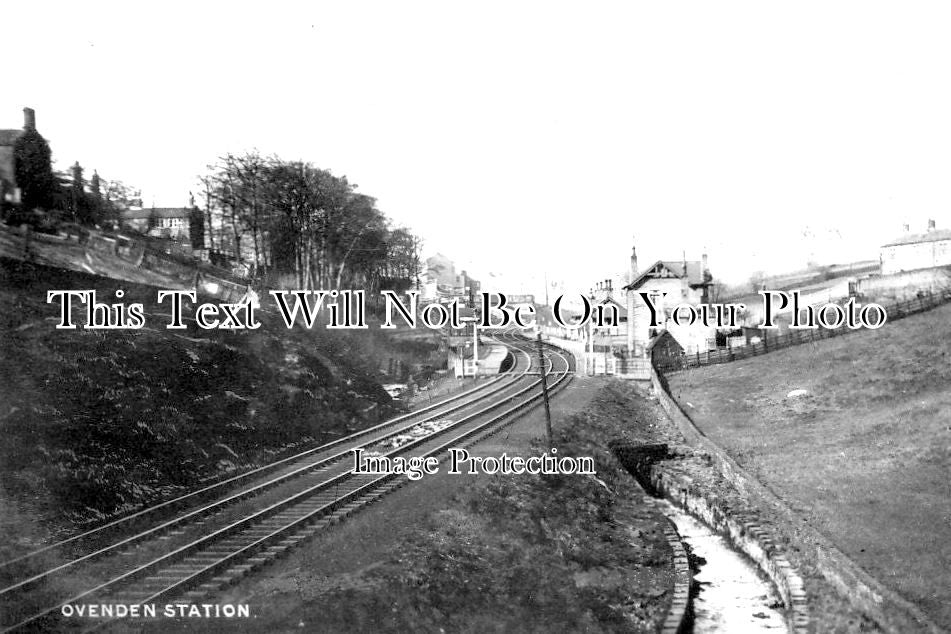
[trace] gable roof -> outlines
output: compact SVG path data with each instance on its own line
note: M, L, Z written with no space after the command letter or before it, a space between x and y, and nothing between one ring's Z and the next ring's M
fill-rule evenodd
M132 209L121 212L121 218L126 220L141 219L147 219L151 217L160 218L189 218L194 208L163 208L152 208Z
M658 260L638 275L631 283L624 287L624 290L631 290L637 288L647 279L659 277L684 278L684 261L668 261ZM688 284L692 286L700 286L711 283L704 279L702 261L686 261L686 273Z
M651 353L655 347L658 347L660 343L673 344L673 350L677 353L683 352L683 347L669 331L665 329L651 339L646 348L647 353Z
M13 129L0 129L0 146L13 146L16 140L23 132L23 130Z
M600 305L606 305L604 306L613 305L619 309L623 312L626 311L626 306L618 300L612 296L608 296L595 301L594 304L595 306Z
M140 209L130 209L121 211L120 214L121 219L127 220L142 219L147 219L151 217L151 209L144 208Z
M935 230L920 234L906 234L886 244L882 245L883 247L896 246L911 244L951 240L951 230L947 229Z
M189 218L194 209L185 207L179 208L156 207L151 209L154 218Z

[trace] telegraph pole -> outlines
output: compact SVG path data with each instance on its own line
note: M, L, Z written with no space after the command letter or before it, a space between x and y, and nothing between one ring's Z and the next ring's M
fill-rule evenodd
M553 447L551 416L545 362L543 352L542 335L540 331L537 336L537 346L540 369L541 384L545 409L546 421L546 432L548 445L549 449Z
M478 349L478 334L477 330L478 324L478 320L473 319L473 363L476 369L476 376L478 376L478 364L479 360Z

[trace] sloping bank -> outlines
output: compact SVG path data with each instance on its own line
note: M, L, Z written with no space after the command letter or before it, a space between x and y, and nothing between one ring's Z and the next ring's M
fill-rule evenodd
M115 303L117 290L123 289L125 302L143 302L146 312L165 313L168 306L156 306L156 288L86 274L0 259L0 349L0 504L4 509L0 525L11 538L0 546L0 560L41 544L53 527L86 526L179 493L204 482L262 464L297 447L333 440L399 411L374 377L389 344L378 330L341 333L287 329L271 320L255 331L166 330L166 318L151 314L141 330L59 330L54 328L57 309L46 302L48 289L96 289L98 302Z
M448 505L426 517L421 527L392 548L386 560L357 572L305 578L298 585L309 589L280 622L267 621L276 628L304 623L313 631L512 631L657 632L670 622L675 632L686 607L686 553L673 550L670 524L609 449L605 439L615 437L623 423L610 395L600 391L583 413L561 416L554 401L558 455L592 456L597 475L474 475ZM530 449L507 449L509 455L539 455L545 448L537 444Z
M876 583L843 558L812 529L797 518L774 494L748 475L714 443L700 432L665 390L662 377L654 376L651 396L640 395L631 386L616 386L618 390L626 391L630 407L629 420L641 439L634 443L617 442L612 446L628 467L646 487L668 498L728 537L737 549L748 555L773 582L787 607L789 630L794 632L875 631L933 631L934 627L892 602Z

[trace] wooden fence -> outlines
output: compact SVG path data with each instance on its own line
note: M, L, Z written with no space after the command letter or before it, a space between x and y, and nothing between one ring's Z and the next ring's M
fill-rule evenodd
M662 374L710 365L727 363L767 353L788 347L840 336L864 329L853 330L844 326L834 329L791 330L786 334L773 337L768 336L758 343L711 351L693 353L672 361L654 363L655 369ZM951 289L936 293L928 292L910 300L883 305L889 321L898 319L932 309L951 300Z

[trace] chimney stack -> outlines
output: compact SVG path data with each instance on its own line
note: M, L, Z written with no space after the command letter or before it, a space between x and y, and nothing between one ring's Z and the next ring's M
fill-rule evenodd
M927 227L928 232L934 231L936 227L936 225L935 220L929 218L928 223L928 229Z
M708 262L708 257L705 248L702 254L702 274L706 275L709 273Z
M27 107L23 108L24 116L24 124L23 129L27 131L33 131L36 129L35 124L35 112L32 108Z
M903 224L903 232L905 233L909 233L910 231L910 226L908 223L904 223L906 224Z
M629 283L633 282L637 274L638 268L635 241L636 243L636 236L632 242L632 249L630 259L630 278Z
M684 250L682 254L682 271L681 286L682 298L685 299L689 296L689 285L688 264L686 258L686 251Z

